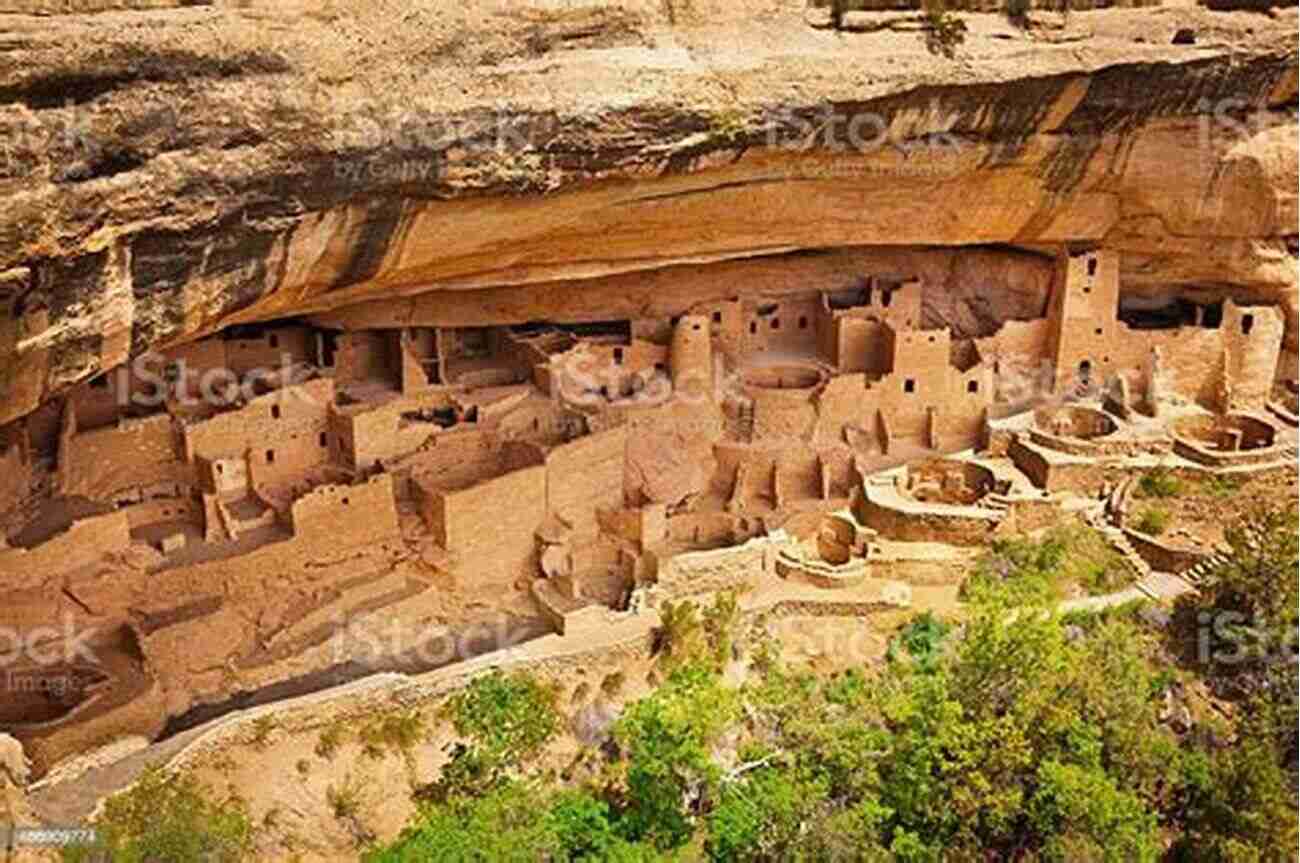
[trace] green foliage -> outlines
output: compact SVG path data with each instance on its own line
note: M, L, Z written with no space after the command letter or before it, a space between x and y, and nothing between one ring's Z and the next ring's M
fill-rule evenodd
M1123 559L1095 529L1077 522L1066 522L1050 529L1041 539L1017 538L996 540L990 552L981 558L963 590L971 600L996 600L1011 605L1048 605L1064 597L1067 585L1077 584L1093 595L1118 590L1130 578Z
M710 859L717 861L762 861L792 859L800 842L803 826L826 800L825 781L804 775L798 770L762 767L723 787L716 805L707 819L705 847Z
M1207 495L1214 498L1230 498L1239 494L1245 483L1238 476L1210 474L1201 481L1201 490Z
M379 758L389 751L393 751L409 759L415 747L425 736L424 721L417 711L395 711L382 714L365 724L358 735L363 745L363 751L368 757Z
M469 780L428 804L403 838L372 860L764 860L1135 860L1271 860L1298 842L1294 802L1296 741L1294 665L1280 664L1211 731L1193 709L1191 732L1166 717L1166 698L1186 698L1206 669L1171 665L1167 630L1148 629L1136 605L1071 616L1072 630L1046 606L1024 603L1035 591L1007 589L1017 578L1047 582L1096 562L1095 534L1066 525L1037 540L1000 544L993 557L1007 568L972 591L958 627L922 614L903 627L891 647L896 658L874 674L854 668L826 678L771 663L740 688L727 687L718 671L722 634L735 632L727 606L672 615L674 632L695 643L657 690L627 706L615 725L603 768L568 789L551 779L478 781L491 773L484 746L468 733L467 757L452 760ZM1295 515L1261 513L1228 532L1239 550L1195 599L1257 619L1276 614L1294 622L1297 598Z
M1170 513L1162 507L1151 506L1144 509L1140 514L1134 526L1137 531L1152 536L1157 536L1164 532L1168 526L1170 519Z
M664 668L669 670L698 658L704 651L705 637L698 606L688 599L676 603L664 602L660 610L661 626L656 635L656 652Z
M1030 0L1005 0L1005 4L1004 9L1007 16L1013 23L1020 24L1024 24L1031 8L1031 4Z
M463 690L450 699L443 714L450 719L457 734L467 739L489 761L509 768L536 755L554 736L560 728L560 718L556 708L557 694L552 687L544 685L526 672L507 675L498 670L474 680Z
M926 23L926 46L930 53L939 54L949 59L953 59L958 49L965 42L967 27L965 21L945 9L942 0L923 0L923 7Z
M327 760L331 760L346 737L347 732L342 722L334 721L319 734L314 750L316 755Z
M918 615L901 629L899 635L889 643L887 655L891 661L898 660L905 654L918 664L922 670L929 671L935 668L941 653L941 644L951 628L946 624L935 617L928 611Z
M179 861L200 860L222 863L251 859L253 830L244 805L238 800L215 801L210 790L188 774L170 775L157 768L150 768L144 772L136 784L126 791L111 797L105 803L103 813L91 823L97 834L97 843L92 846L65 849L64 860L85 861L108 858L121 863L144 863L157 860Z
M699 664L678 668L655 693L629 706L614 727L614 738L626 754L628 807L620 820L621 834L633 841L645 840L662 850L677 847L689 840L693 829L692 819L682 804L690 796L708 796L715 788L721 772L710 756L711 745L739 712L737 693L724 687L715 671Z
M1138 481L1137 496L1144 498L1171 498L1179 496L1183 491L1183 485L1180 479L1170 470L1166 467L1160 466L1144 474Z

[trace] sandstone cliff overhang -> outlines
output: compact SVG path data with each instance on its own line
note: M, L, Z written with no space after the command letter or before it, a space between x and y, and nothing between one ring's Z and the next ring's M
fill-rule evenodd
M0 164L0 421L21 416L62 389L153 347L182 342L234 322L264 320L436 292L547 284L554 299L614 274L842 246L1092 243L1123 251L1127 290L1184 285L1287 306L1289 348L1296 347L1296 15L1293 9L1262 16L1181 7L1072 14L1065 30L1017 31L996 15L973 16L967 44L956 62L930 56L916 33L836 33L810 27L797 0L696 3L693 15L667 20L659 4L630 1L560 14L545 4L271 3L50 17L0 16L0 137L7 141ZM1203 35L1195 45L1172 45L1166 36L1186 26Z

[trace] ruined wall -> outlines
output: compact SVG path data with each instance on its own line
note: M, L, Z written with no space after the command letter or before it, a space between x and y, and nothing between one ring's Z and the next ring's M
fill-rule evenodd
M756 539L734 547L678 554L660 563L657 584L666 596L674 599L697 594L740 588L754 583L763 573L772 570L775 544L767 539Z
M172 418L165 413L142 419L123 420L120 424L73 436L61 449L58 459L57 486L62 494L83 496L96 500L110 500L120 491L165 482L193 484L194 478L191 468L179 458L177 437Z
M460 490L445 491L423 487L420 496L421 513L438 543L457 557L459 570L476 580L498 583L511 580L534 569L537 543L534 533L546 517L547 469L541 465L519 469Z
M392 476L380 474L363 483L355 485L327 485L316 488L294 501L289 512L295 542L309 544L313 552L392 540L400 537L399 523L396 511Z
M30 462L26 455L24 445L14 441L0 450L0 515L4 515L14 509L30 492L32 474Z
M95 563L104 555L124 551L130 544L130 524L125 512L116 511L77 520L65 531L31 549L15 548L0 550L0 579L7 589L23 589L37 586L52 577Z
M182 521L200 525L204 524L204 510L201 499L197 499L187 496L153 499L121 508L117 510L125 515L131 529L148 525L172 521Z
M546 499L549 509L580 533L596 532L596 509L622 507L627 438L627 430L624 425L580 438L551 450L546 457Z
M226 339L225 344L225 362L228 368L241 378L254 371L267 372L279 372L288 364L315 361L314 340L312 332L304 327L277 327L265 331L256 337Z
M283 388L251 400L245 405L183 427L186 458L216 459L247 456L250 483L254 488L271 496L287 495L292 487L304 483L312 472L329 463L331 455L329 415L334 397L334 385L331 379L317 379L300 385Z

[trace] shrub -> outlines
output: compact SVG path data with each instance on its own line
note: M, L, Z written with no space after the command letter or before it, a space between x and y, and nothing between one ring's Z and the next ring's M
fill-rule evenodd
M1153 536L1157 536L1164 532L1168 525L1170 517L1168 511L1158 507L1148 507L1142 511L1135 525L1135 530Z
M1202 487L1206 494L1212 497L1221 498L1231 497L1239 493L1244 484L1240 478L1228 475L1210 475L1202 483Z
M940 54L949 59L954 58L958 49L965 41L967 29L966 22L945 9L940 0L925 0L923 7L926 21L926 49L933 54Z
M339 785L330 784L326 790L326 799L331 811L338 820L353 820L359 815L364 787L362 781L351 773L347 773Z
M251 742L254 748L261 749L265 747L269 741L270 734L277 726L276 720L270 716L259 716L252 721L252 733Z
M1181 480L1167 468L1159 467L1143 475L1140 479L1138 485L1138 496L1145 498L1170 498L1178 496L1183 491Z
M951 628L928 611L918 615L901 629L898 636L889 643L887 655L890 660L896 660L905 653L924 670L933 670L940 655L942 642Z
M408 757L419 741L423 738L425 729L423 720L417 710L398 712L390 712L373 720L363 727L360 736L366 755L373 758L381 758L389 749Z
M314 751L316 755L327 760L332 759L345 738L346 730L341 722L335 721L320 733Z
M227 863L251 858L253 829L244 804L238 799L213 801L211 790L189 774L170 775L155 766L145 771L133 787L106 800L102 814L92 822L98 838L93 846L65 849L64 860L83 861L106 859L128 861L166 860L199 860Z

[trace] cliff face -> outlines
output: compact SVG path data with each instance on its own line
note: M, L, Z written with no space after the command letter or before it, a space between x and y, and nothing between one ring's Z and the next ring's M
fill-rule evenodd
M37 18L0 14L0 380L0 422L24 415L62 388L152 347L182 341L231 323L428 299L461 322L543 319L563 307L569 319L632 313L653 303L676 312L725 276L759 279L816 265L801 251L869 246L853 254L895 259L915 247L993 245L1035 250L1070 241L1120 249L1125 291L1215 293L1286 306L1290 351L1296 348L1297 163L1295 9L1268 16L1180 8L1083 12L1029 36L993 16L972 16L972 32L957 62L931 56L916 32L837 33L812 27L799 0L567 5L543 0L460 9L442 2L267 3ZM932 320L973 331L1045 301L1044 264L1033 255L929 258ZM1198 45L1169 44L1179 27L1195 29ZM755 259L739 271L699 266L729 259Z

